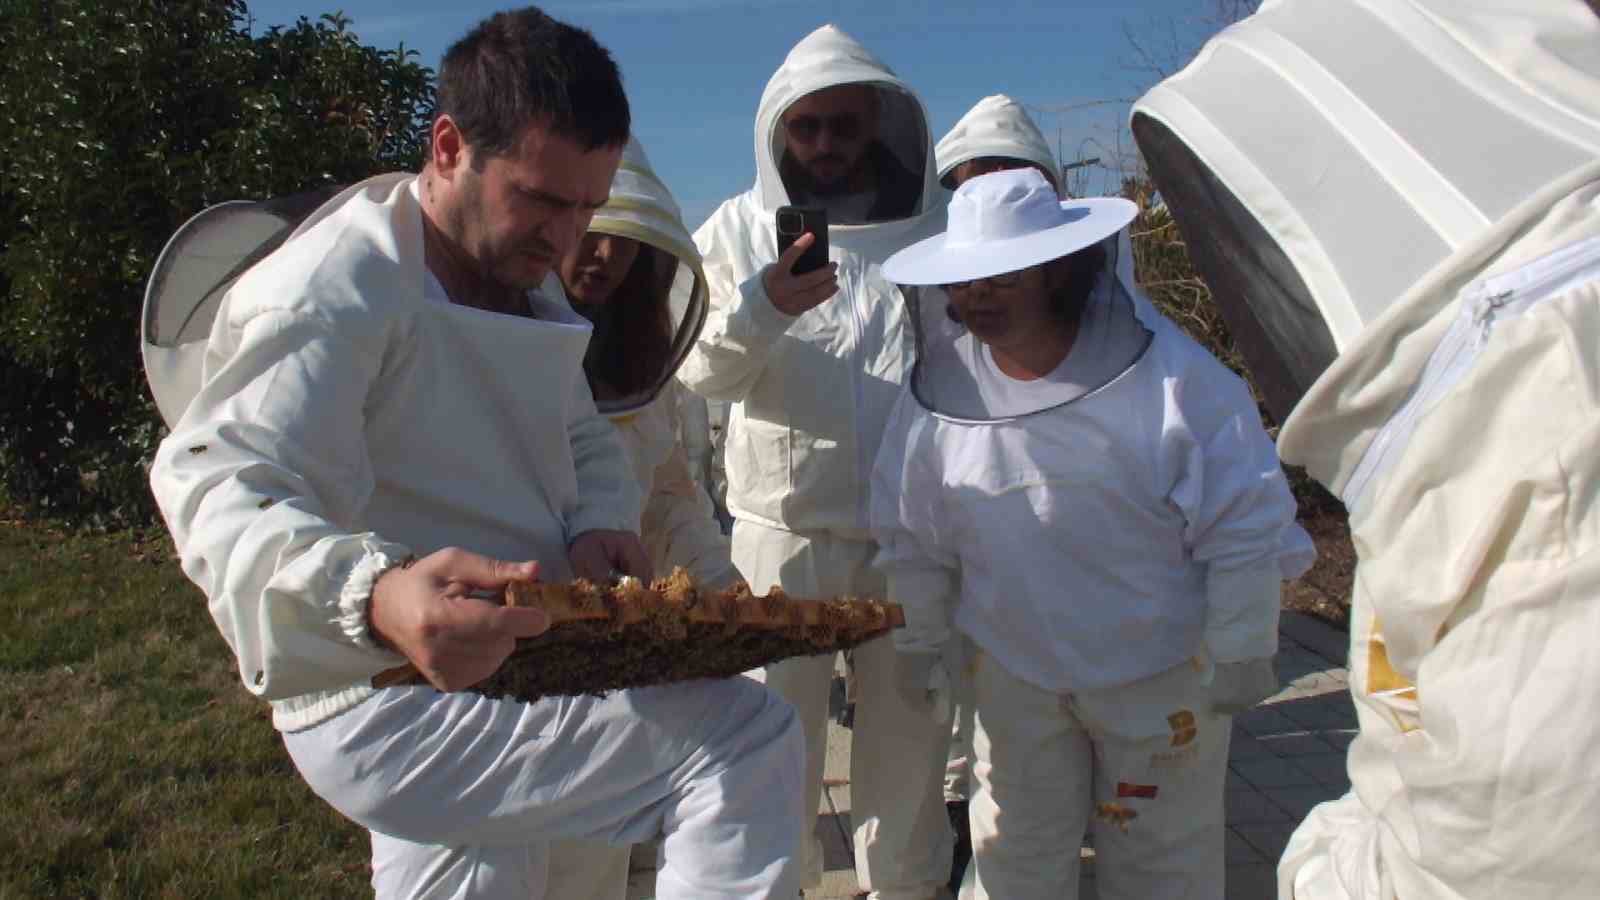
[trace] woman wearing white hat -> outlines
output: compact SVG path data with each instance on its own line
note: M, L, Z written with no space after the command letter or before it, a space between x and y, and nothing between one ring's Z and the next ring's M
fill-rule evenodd
M901 691L935 716L941 714L959 632L972 640L978 790L970 807L977 876L968 896L1007 898L1076 896L1079 846L1086 830L1095 835L1097 888L1102 898L1223 897L1223 798L1230 716L1277 690L1274 669L1280 580L1303 573L1314 556L1272 446L1244 384L1135 294L1119 236L1137 209L1120 198L1062 202L1039 172L1025 169L978 176L962 185L950 203L948 231L904 250L884 263L885 276L905 286L919 332L917 368L890 421L874 472L871 514L892 599L906 605L907 627L896 632Z

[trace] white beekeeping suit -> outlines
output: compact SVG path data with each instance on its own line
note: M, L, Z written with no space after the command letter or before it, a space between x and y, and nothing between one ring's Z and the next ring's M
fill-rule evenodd
M1279 438L1282 451L1345 500L1358 557L1351 617L1350 682L1361 728L1349 751L1350 793L1314 809L1292 838L1278 869L1282 900L1457 900L1495 897L1588 898L1600 881L1600 763L1590 751L1600 737L1593 636L1600 633L1600 409L1600 162L1600 18L1581 0L1367 0L1276 2L1210 43L1193 66L1151 91L1134 110L1134 131L1160 186L1232 321L1255 323L1256 356L1277 367L1279 405L1293 409ZM1248 114L1227 95L1251 84Z
M796 881L787 861L798 834L788 816L768 811L786 794L798 815L800 733L784 704L733 680L522 703L424 687L375 688L373 678L405 657L372 641L363 607L379 570L413 552L472 546L506 559L534 555L550 580L570 578L569 537L593 528L634 529L641 501L624 452L579 373L592 328L554 295L528 291L529 317L490 313L454 302L424 264L422 205L414 176L394 174L370 178L316 208L299 202L223 205L196 216L168 244L150 280L144 332L150 382L161 409L178 415L152 466L152 487L191 577L203 588L248 688L272 703L274 724L307 784L373 835L373 884L380 897L542 896L550 839L585 839L627 843L667 833L659 897L791 895ZM732 826L763 856L747 864L725 838ZM787 748L772 744L764 722L787 722Z
M669 365L647 373L639 390L620 396L611 387L618 379L611 374L626 359L592 357L585 370L598 399L596 404L618 429L645 501L639 532L659 576L681 565L703 586L722 587L739 579L708 495L691 472L680 410L683 391L671 377L704 322L706 293L700 259L671 194L653 170L641 144L634 138L627 146L606 205L595 214L588 231L631 239L640 243L640 257L633 265L653 265L647 291L633 297L612 296L605 305L609 313L574 303L574 310L595 318L597 331L656 329L668 349ZM551 847L547 891L550 897L578 900L620 900L626 895L630 846L591 842L560 842ZM606 343L612 335L601 333L594 338L597 347L618 346Z
M1135 292L1122 258L1133 203L1103 198L1058 204L1052 185L1026 168L981 176L963 184L950 204L950 231L894 257L886 268L906 289L919 331L917 368L889 423L873 477L873 521L893 599L905 605L907 624L893 638L907 660L945 654L958 634L975 644L976 781L971 818L978 898L1073 897L1078 887L1078 848L1086 830L1094 832L1098 896L1121 899L1223 896L1223 788L1231 712L1275 690L1270 661L1276 650L1280 582L1303 573L1313 557L1277 458L1245 385ZM940 285L1020 272L1079 252L1103 254L1064 359L1046 376L1019 382L999 372L992 349L967 329ZM1126 823L1092 815L1107 807L1132 812ZM992 288L985 303L1023 301ZM939 662L929 685L940 686L949 665ZM1263 671L1266 686L1241 683Z
M909 86L847 34L827 25L796 44L763 92L754 130L758 180L753 188L724 202L695 233L712 294L708 323L678 377L709 401L731 403L725 450L734 563L758 593L778 584L792 596L883 595L884 583L870 565L876 549L867 528L868 476L888 412L912 362L912 330L899 291L882 276L880 264L890 253L941 228L942 209L924 108ZM947 879L950 831L938 797L944 751L939 727L904 707L891 686L892 647L884 640L858 648L853 656L860 687L853 731L851 783L858 881L876 897L927 898ZM815 93L844 85L867 85L872 91L877 138L864 157L877 175L874 194L840 199L829 206L828 243L839 286L838 294L797 316L785 315L768 298L761 275L776 259L775 210L803 198L782 122L786 109ZM766 682L795 704L808 731L808 823L821 793L832 658L814 656L769 667ZM821 881L820 844L810 840L802 850L808 884Z
M1014 168L1018 162L1036 166L1059 188L1060 174L1055 156L1041 132L1020 104L1006 94L986 96L971 108L937 144L935 150L939 177L942 185L952 190L957 186L953 181L954 170L963 163L980 159L1006 160Z

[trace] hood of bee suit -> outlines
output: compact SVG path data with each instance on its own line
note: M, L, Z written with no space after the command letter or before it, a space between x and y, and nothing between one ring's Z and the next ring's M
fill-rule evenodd
M204 209L185 222L166 243L147 281L141 320L141 350L147 379L160 414L169 427L175 424L200 388L203 356L215 314L225 294L245 271L279 247L309 215L340 191L340 187L331 187L264 201L231 200Z
M958 121L954 127L938 142L935 149L939 179L946 188L954 189L949 179L955 167L971 160L986 157L1003 157L1023 160L1037 165L1055 181L1060 179L1059 166L1046 139L1021 105L1007 95L992 95L982 99Z
M1133 136L1273 414L1283 421L1324 371L1425 276L1480 237L1522 203L1600 155L1600 18L1581 0L1266 0L1257 13L1215 36L1188 67L1154 87L1132 108Z
M754 133L758 193L762 207L769 210L804 201L794 185L786 183L783 164L788 143L782 121L785 111L802 97L828 88L852 84L866 84L876 90L876 149L871 151L880 164L879 187L889 186L898 202L879 205L878 211L859 221L850 221L830 213L830 235L838 225L884 225L890 222L916 222L932 211L942 211L945 192L938 188L933 147L924 106L911 87L851 36L833 25L822 26L797 43L765 86L758 110Z
M681 211L670 191L655 172L641 143L635 138L628 143L605 205L593 216L589 231L629 238L654 251L657 257L659 274L643 307L653 312L649 327L664 326L671 351L661 358L660 370L636 389L621 396L602 398L600 390L595 393L600 412L615 416L626 415L652 402L669 382L689 352L704 325L708 307L708 291L700 255L682 219ZM597 330L606 327L646 327L642 322L613 317L603 324L597 322ZM665 316L654 315L664 307Z

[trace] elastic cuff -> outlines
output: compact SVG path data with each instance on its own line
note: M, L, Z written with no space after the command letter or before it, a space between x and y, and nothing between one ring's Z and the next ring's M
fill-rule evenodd
M408 567L416 558L398 545L379 543L363 540L364 555L352 568L340 591L337 623L342 633L358 646L375 649L388 649L377 642L371 633L369 615L372 592L379 577L393 567Z

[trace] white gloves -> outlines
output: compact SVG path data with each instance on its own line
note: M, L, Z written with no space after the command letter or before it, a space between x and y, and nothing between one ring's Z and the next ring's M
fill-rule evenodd
M1238 662L1217 664L1213 671L1210 689L1211 711L1218 715L1234 715L1244 712L1279 691L1279 684L1273 658L1262 658Z

